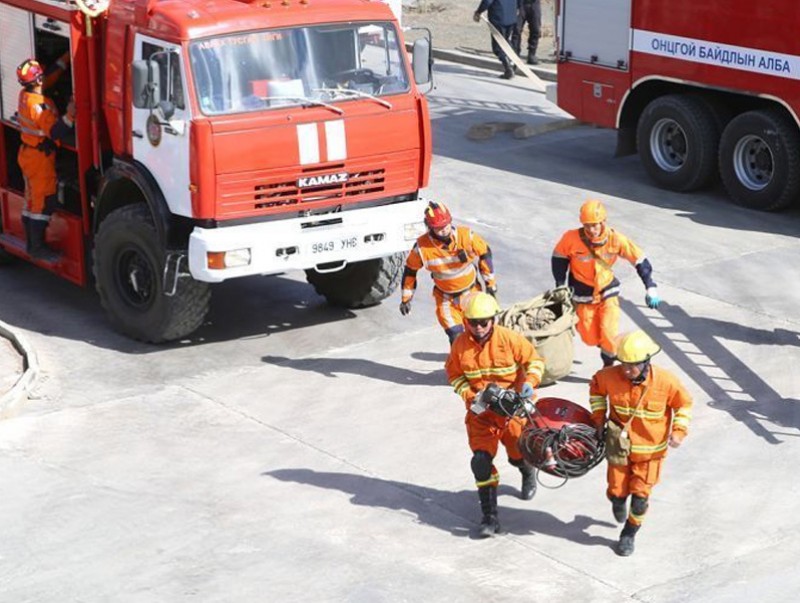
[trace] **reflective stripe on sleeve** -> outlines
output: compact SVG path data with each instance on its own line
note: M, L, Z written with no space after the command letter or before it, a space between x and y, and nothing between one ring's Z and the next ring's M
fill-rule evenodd
M607 401L605 396L590 396L590 407L592 412L603 411L604 413L607 408Z

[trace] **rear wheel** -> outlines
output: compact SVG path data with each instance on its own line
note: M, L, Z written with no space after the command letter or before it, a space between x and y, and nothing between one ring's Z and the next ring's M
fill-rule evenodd
M708 185L716 177L718 147L720 134L718 122L715 118L710 105L697 95L669 95L654 99L643 111L637 126L637 143L642 163L651 178L661 187L680 192L688 192Z
M122 207L110 213L101 224L95 241L94 260L95 285L102 303L116 329L128 336L145 342L156 343L177 339L186 336L200 326L209 308L210 290L208 284L197 281L189 276L178 277L174 295L165 295L163 274L166 260L164 251L147 207L137 204Z
M779 112L770 110L758 110L744 113L733 119L724 130L719 148L719 163L722 180L732 200L739 205L763 211L776 211L787 207L794 202L800 193L800 134L795 124Z
M375 305L392 294L397 287L401 277L404 259L403 252L386 257L349 264L342 270L328 273L319 272L313 269L306 271L307 280L313 286L317 293L325 297L329 304L348 308L359 308Z

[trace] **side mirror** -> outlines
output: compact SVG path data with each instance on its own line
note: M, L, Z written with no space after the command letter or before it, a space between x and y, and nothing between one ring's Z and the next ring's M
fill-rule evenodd
M132 75L132 98L134 107L138 108L153 109L158 106L160 99L160 69L159 64L151 60L137 60L132 63L131 69Z
M417 85L430 84L432 75L432 60L430 40L427 38L421 38L413 42L412 59L414 78Z

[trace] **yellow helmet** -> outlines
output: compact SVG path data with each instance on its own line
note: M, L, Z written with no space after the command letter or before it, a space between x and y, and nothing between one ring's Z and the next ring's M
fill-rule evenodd
M617 339L617 352L616 357L619 362L627 364L636 364L648 361L653 356L661 351L661 347L655 342L642 330L635 331L621 335Z
M465 310L465 317L468 319L481 319L492 318L497 315L500 311L499 305L494 297L484 292L479 292L470 297Z
M583 224L594 224L604 222L607 217L607 213L606 209L601 201L594 199L589 199L580 207L580 222Z

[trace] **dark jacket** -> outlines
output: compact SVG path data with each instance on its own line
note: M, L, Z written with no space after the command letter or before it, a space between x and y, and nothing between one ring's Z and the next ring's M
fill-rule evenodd
M494 26L507 26L516 24L519 6L521 0L482 0L476 12L479 14L488 11L487 18Z

